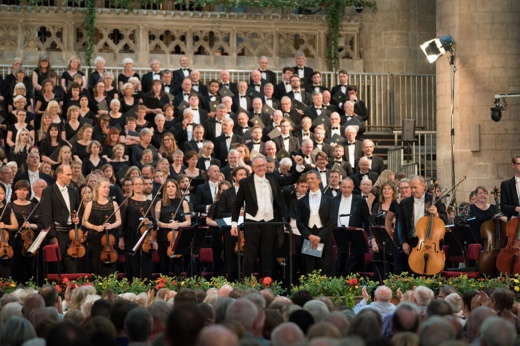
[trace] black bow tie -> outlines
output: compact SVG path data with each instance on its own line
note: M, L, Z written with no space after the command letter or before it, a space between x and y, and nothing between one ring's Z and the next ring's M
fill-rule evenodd
M254 113L254 116L261 116L261 113Z
M246 98L246 96L244 95L240 95L240 98Z
M266 100L272 100L272 98L266 98Z
M203 140L196 140L196 143L203 143Z
M225 87L229 87L229 85L230 84L226 83L222 85Z
M254 84L255 87L259 87L262 85L260 84Z
M339 127L332 127L332 130L339 130Z
M355 145L355 142L351 143L347 143L346 145L348 146Z
M191 94L187 93L183 93L184 96L189 96Z
M340 164L342 164L342 160L336 160L333 162Z
M257 141L253 141L254 146L255 145L257 145L261 144L261 141L255 142Z
M203 160L206 161L211 161L211 158L208 158L204 157Z
M198 108L190 108L194 111L198 111Z
M372 159L374 157L372 156L367 156L368 159Z
M232 137L228 135L223 136L226 138L224 139L229 139Z
M310 133L305 133L304 131L303 136L310 136Z
M283 137L284 142L285 141L290 139L290 138L288 135L287 137Z
M153 72L153 75L160 75L160 72Z
M197 86L200 84L198 82L194 82L193 81L192 86Z
M319 170L320 173L327 173L327 170Z

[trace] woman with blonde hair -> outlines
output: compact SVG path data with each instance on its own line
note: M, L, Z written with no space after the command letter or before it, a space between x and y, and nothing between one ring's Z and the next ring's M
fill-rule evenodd
M76 137L76 141L73 145L73 152L77 160L82 161L88 157L87 149L92 141L93 129L92 125L85 123L79 130Z
M82 78L81 88L83 89L86 88L86 80L84 74L81 70L81 61L77 56L73 56L69 58L67 66L67 70L62 73L61 80L61 85L64 91L68 91L70 86L74 83L74 78L79 74Z
M45 112L49 114L51 116L52 122L56 124L60 124L62 123L61 116L61 109L60 105L57 101L53 100L47 104L46 110Z
M73 183L78 187L83 185L86 184L86 179L83 174L82 171L82 165L81 163L77 161L73 161L71 165L72 173L72 183Z
M16 118L16 122L12 125L8 125L7 130L6 143L9 147L13 147L15 145L15 141L17 137L18 132L22 130L27 130L34 139L34 131L32 127L26 123L27 117L27 112L24 110L20 110L15 113Z
M127 82L120 88L121 92L121 110L125 115L131 111L135 111L140 102L139 96L135 94L135 86L131 83Z
M376 194L378 194L384 184L389 182L391 183L395 183L395 174L392 170L388 169L384 169L380 174L373 187L375 191Z
M62 139L69 141L77 135L82 124L80 120L79 121L80 115L80 108L74 105L67 108L67 120L64 125L64 131L62 131Z
M52 100L58 101L57 96L54 90L54 85L55 87L53 80L48 79L43 81L42 88L41 92L36 95L35 114L39 115L43 114L47 108L49 102L54 101Z
M172 158L173 154L178 150L178 147L174 136L171 132L167 132L163 135L159 149L159 153L163 158L167 158L169 162L173 159Z
M10 160L15 161L19 167L25 167L27 155L34 144L34 139L31 134L29 130L24 128L17 132L15 143L9 156Z
M109 199L110 183L107 179L99 177L94 190L94 196L93 200L85 205L85 209L82 220L82 225L89 231L87 240L89 251L91 270L92 273L103 275L107 275L113 273L116 268L116 263L111 263L107 261L102 261L100 257L102 248L101 241L107 231L117 239L119 238L119 234L118 230L121 225L121 215L119 209L118 203ZM118 243L122 248L122 240Z

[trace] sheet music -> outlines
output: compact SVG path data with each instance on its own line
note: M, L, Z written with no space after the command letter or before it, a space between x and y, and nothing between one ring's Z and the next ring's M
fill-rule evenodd
M40 232L27 251L33 255L35 254L40 247L41 244L49 232L49 230L41 230Z
M317 247L318 248L312 248L310 240L306 239L303 242L302 250L301 253L307 255L315 257L321 258L323 254L324 244L325 243L319 243Z
M297 226L296 219L292 218L290 220L290 226L293 234L298 236L302 236L301 235Z
M231 226L231 217L225 217L227 218L222 218L222 220L225 224L227 226ZM243 216L239 216L237 224L240 225L244 223L244 218Z

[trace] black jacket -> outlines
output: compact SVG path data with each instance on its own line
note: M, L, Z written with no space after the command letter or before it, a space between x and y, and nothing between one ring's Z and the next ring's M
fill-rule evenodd
M516 206L520 206L520 202L518 199L518 195L516 189L516 184L515 177L511 178L513 179L509 179L502 182L500 190L501 206L502 212L508 217L517 216L520 214L515 211Z
M322 242L332 241L332 232L335 227L334 216L334 204L333 199L323 194L321 196L319 211L320 219L323 227L317 232L312 230L308 226L310 215L309 193L306 196L301 198L297 203L298 208L297 221L297 225L298 229L304 238L308 238L311 234L319 236Z

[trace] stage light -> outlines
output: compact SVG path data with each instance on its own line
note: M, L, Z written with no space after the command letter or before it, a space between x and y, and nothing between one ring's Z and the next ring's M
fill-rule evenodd
M491 119L496 122L500 121L502 116L502 111L504 108L504 104L502 104L500 99L495 99L494 104L494 106L490 108L491 114Z
M429 63L434 63L439 57L443 55L447 52L452 52L454 47L455 41L450 35L446 35L439 38L436 38L425 42L420 45L421 49L425 55Z

